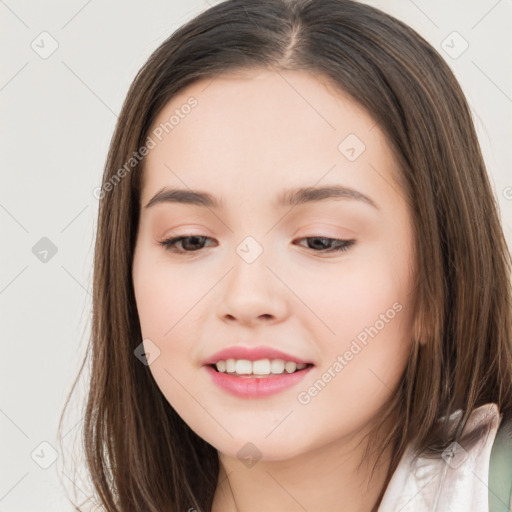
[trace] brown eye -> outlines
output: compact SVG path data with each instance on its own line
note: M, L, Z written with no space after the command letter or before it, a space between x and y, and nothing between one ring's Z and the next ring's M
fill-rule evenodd
M168 250L171 252L180 253L190 253L197 252L204 247L204 243L209 237L193 235L185 236L172 238L158 242ZM181 248L177 245L177 244L181 244Z
M313 241L308 243L308 247L316 252L324 252L328 253L333 252L347 251L355 242L355 240L346 240L336 239L324 237L307 237L300 240Z

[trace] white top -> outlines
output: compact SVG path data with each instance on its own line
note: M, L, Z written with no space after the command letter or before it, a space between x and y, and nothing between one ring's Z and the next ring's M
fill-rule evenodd
M464 433L486 422L488 427L484 434L469 451L465 451L459 444L454 443L443 453L442 458L432 459L420 457L413 461L411 449L407 449L394 472L377 512L489 512L488 496L489 464L492 446L502 417L496 404L490 403L474 409L464 429ZM462 411L457 411L449 417L454 418L460 415Z

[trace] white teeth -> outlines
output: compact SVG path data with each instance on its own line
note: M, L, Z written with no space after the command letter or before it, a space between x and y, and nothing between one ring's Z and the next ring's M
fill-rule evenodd
M275 359L277 360L272 360L270 365L271 367L270 369L273 374L280 374L284 372L285 366L285 362L281 359Z
M270 361L269 359L265 359L261 360L255 361L252 364L252 373L258 375L266 375L270 374L271 370Z
M285 366L285 370L289 373L293 373L296 369L297 365L295 362L286 362Z
M236 360L235 372L239 374L251 374L252 372L252 362L248 360Z
M287 362L281 359L275 359L271 360L267 359L263 359L255 361L241 359L237 360L233 359L229 359L225 360L221 360L216 363L216 367L219 372L234 373L241 375L265 375L276 374L291 373L304 368L308 365L303 363Z

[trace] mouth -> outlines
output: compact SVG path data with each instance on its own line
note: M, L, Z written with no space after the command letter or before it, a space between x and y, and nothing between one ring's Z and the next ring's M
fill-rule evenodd
M206 365L217 373L221 373L235 377L250 379L275 378L306 371L315 365L311 363L299 363L277 359L270 360L264 359L256 361L227 359L229 360L221 360L216 363Z
M227 359L227 361L219 361L214 364L207 364L202 366L213 383L222 391L242 399L260 399L283 392L299 385L315 365L311 363L300 363L279 361L261 360L256 361Z

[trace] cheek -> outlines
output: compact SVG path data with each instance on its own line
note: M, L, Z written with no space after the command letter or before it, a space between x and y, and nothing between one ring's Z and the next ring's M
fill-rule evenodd
M197 373L200 363L195 356L195 343L199 326L205 324L204 311L210 311L213 306L209 306L207 293L218 279L210 272L209 277L198 278L197 273L191 275L182 268L153 258L142 251L134 260L133 273L133 281L137 310L143 339L148 339L158 347L159 355L149 366L152 375L169 402L177 409L183 408L187 409L190 405L190 397L184 392L184 388L192 390L192 385Z
M282 269L280 274L285 282L293 283L293 292L301 300L296 302L299 316L305 330L315 332L316 344L326 343L321 352L328 351L330 346L340 351L347 342L360 334L364 340L365 329L377 323L379 330L384 325L387 332L399 336L401 331L408 328L409 306L411 292L406 260L398 261L381 248L372 248L365 254L361 252L337 263L323 262L299 272L296 268Z
M407 295L391 281L381 280L379 289L372 292L372 287L365 287L360 278L354 276L357 287L350 288L348 280L346 289L337 293L330 310L322 311L332 321L331 325L337 336L326 334L319 339L322 343L322 362L313 379L298 390L296 420L308 430L322 432L323 439L334 439L360 430L375 417L379 410L395 393L400 383L412 347L411 340L412 311Z
M196 316L201 309L199 304L209 287L207 280L198 278L197 274L191 275L177 265L170 265L165 261L148 257L141 251L140 257L134 260L133 278L136 303L143 336L153 339L164 351L167 343L178 338L177 333L183 333L185 329L190 329L197 324Z
M303 386L297 400L304 410L303 418L305 422L313 423L330 409L334 423L352 428L370 419L395 391L403 374L411 348L412 309L410 284L406 257L401 261L386 257L386 251L381 251L381 257L351 259L338 267L332 266L329 275L317 272L314 284L309 284L310 302L328 327L330 332L320 325L315 329L317 343L321 345L321 366L317 372L316 379L309 388ZM331 404L340 404L334 411ZM307 282L300 285L306 287Z

